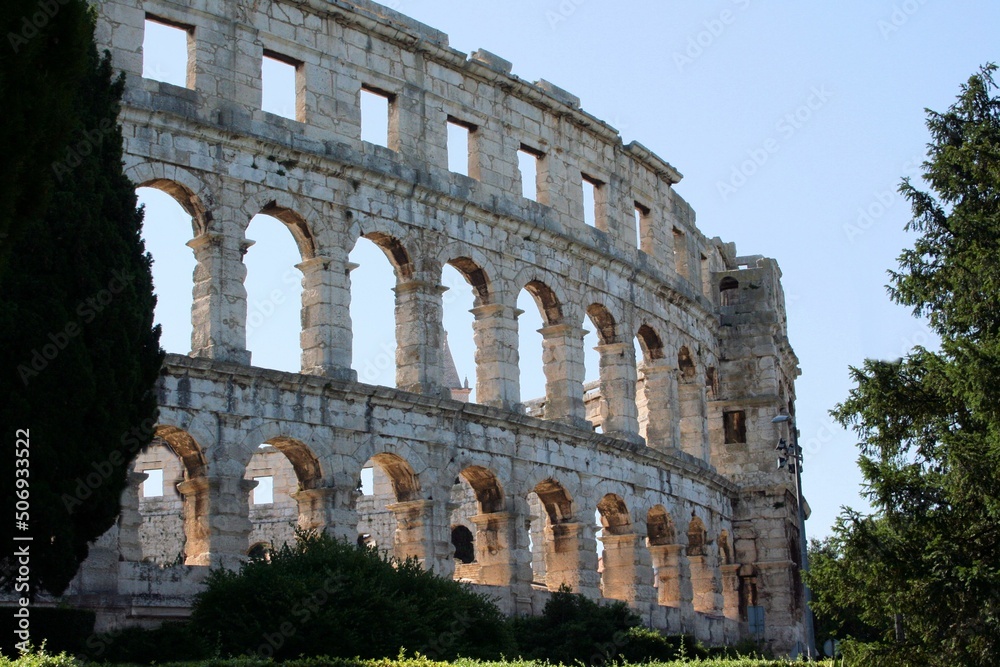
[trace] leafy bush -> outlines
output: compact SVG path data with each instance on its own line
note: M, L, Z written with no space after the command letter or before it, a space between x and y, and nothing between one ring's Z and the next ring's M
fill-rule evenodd
M201 635L195 632L189 623L168 622L155 629L148 629L135 627L127 628L96 637L88 646L91 650L84 653L89 658L115 663L125 663L148 664L169 661L193 661L208 657L211 653L211 648Z
M401 648L443 660L456 657L497 658L514 648L505 617L487 597L470 591L468 587L423 570L415 560L400 562L380 556L375 550L348 544L325 535L299 534L296 546L285 546L273 555L270 562L254 560L244 564L238 573L220 570L210 574L205 591L197 596L192 615L192 627L223 655L256 655L281 660L301 656L318 656L380 658L396 655Z
M710 653L694 636L686 635L665 636L656 630L642 627L633 627L626 631L624 641L615 657L619 657L626 662L635 664L672 661L682 658L702 659L708 657Z
M589 665L614 660L627 642L627 632L640 624L640 618L622 602L605 605L601 605L564 587L553 594L545 606L541 616L519 618L512 621L520 655L525 658L567 664L581 663Z

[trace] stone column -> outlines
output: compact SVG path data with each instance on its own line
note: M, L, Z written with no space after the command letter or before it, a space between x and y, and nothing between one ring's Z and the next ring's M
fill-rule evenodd
M660 451L676 450L679 443L679 425L677 399L677 380L675 369L668 361L660 359L652 363L645 363L642 368L645 379L643 390L645 394L648 416L645 435L647 446Z
M356 381L358 375L351 369L352 357L352 338L350 312L350 301L349 268L346 262L338 262L329 257L317 256L299 263L296 267L303 273L302 284L301 325L302 373L325 376L343 380Z
M581 328L566 324L546 326L539 330L543 337L543 362L546 379L546 394L545 419L559 421L581 428L590 428L583 400L583 381L585 374L582 343L585 331Z
M673 544L649 546L649 551L656 574L658 593L658 603L663 606L673 607L681 609L682 617L690 617L693 613L692 599L693 595L688 562L684 545Z
M185 564L237 569L244 559L249 546L249 537L252 527L249 517L249 493L257 485L257 481L231 476L199 477L179 483L176 487L184 498L185 536Z
M432 500L415 500L389 504L386 508L396 516L396 529L394 537L394 553L398 559L415 558L420 562L421 566L446 578L452 578L455 562L450 558L451 548L450 540L439 530L439 526L447 524L435 520L435 506Z
M600 382L602 401L607 410L603 426L603 434L633 442L639 442L636 397L637 370L634 347L632 342L597 345L596 349L600 355Z
M243 282L246 272L241 258L247 246L230 237L214 233L203 233L186 244L194 251L197 263L194 276L192 314L192 356L250 365L250 354L246 347L246 292Z
M480 583L485 585L510 586L516 565L515 556L516 537L513 531L515 524L513 515L508 512L493 512L495 513L473 515L470 519L477 527L475 541L476 559L480 567Z
M450 397L446 389L442 387L442 319L443 311L442 294L445 288L435 283L415 279L399 283L394 290L396 297L395 313L396 325L396 383L398 389L427 395Z
M290 495L298 504L298 528L324 533L353 542L357 537L358 516L354 506L354 497L358 492L353 484L301 490Z
M644 612L648 611L650 602L655 598L651 584L652 570L646 551L640 547L641 536L635 534L615 535L605 535L600 538L604 546L603 555L603 565L602 588L603 597L627 602L631 606Z
M143 522L139 509L139 490L142 484L148 477L147 473L130 471L127 477L127 486L121 495L121 508L118 521L118 550L120 555L125 561L136 562L142 561L143 553L140 535L140 528Z
M693 591L693 603L695 611L707 614L719 614L723 608L722 591L716 569L716 560L714 556L708 555L689 556L692 587Z
M703 373L699 372L695 377L687 381L681 381L679 386L680 444L683 451L705 461L709 461L710 455L707 429L706 414L707 399Z
M579 522L571 522L548 525L545 530L546 587L551 591L558 591L561 585L566 584L576 593L595 599L600 596L599 580L597 570L596 542L593 536L593 527Z
M502 304L489 304L474 307L470 312L476 317L473 323L474 339L476 348L475 357L477 375L476 394L478 403L508 410L515 410L520 402L519 384L518 351L519 340L517 326L517 317L524 311Z
M736 564L721 565L722 592L723 602L723 613L726 618L738 621L740 620L740 600L739 589L740 585L739 576L740 565Z

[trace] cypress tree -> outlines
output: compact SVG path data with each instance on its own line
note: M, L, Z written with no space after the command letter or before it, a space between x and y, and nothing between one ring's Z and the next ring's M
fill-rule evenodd
M117 121L124 80L114 76L108 55L98 55L94 40L94 13L83 0L53 0L47 3L16 1L3 13L4 41L0 65L0 91L7 103L3 125L11 170L3 180L5 210L0 224L0 370L3 374L0 410L5 456L1 481L5 523L19 535L30 535L31 594L63 592L88 552L88 544L109 529L117 518L131 460L151 439L157 408L153 388L163 360L158 327L153 326L154 297L149 257L141 237L142 214L132 185L122 172L122 133ZM15 449L18 438L29 441L30 506L27 531L12 519L15 508ZM5 548L0 573L4 586L14 585L15 563Z

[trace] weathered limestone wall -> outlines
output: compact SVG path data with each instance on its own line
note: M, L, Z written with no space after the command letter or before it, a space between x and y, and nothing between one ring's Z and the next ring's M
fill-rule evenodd
M536 612L563 582L586 595L626 600L652 625L722 643L746 635L749 606L766 611L765 641L776 651L789 651L802 634L795 540L799 539L787 472L773 470L774 416L793 409L797 360L787 342L780 273L772 259L737 257L735 247L699 233L690 207L672 189L681 177L669 164L579 108L579 99L547 82L529 83L511 75L511 64L483 50L466 55L448 47L447 36L374 3L318 0L253 2L108 0L98 4L98 38L127 79L123 116L127 172L137 185L164 189L191 214L194 258L191 356L170 355L161 385L158 441L136 464L137 473L162 464L166 488L163 500L138 498L139 473L104 553L82 572L76 591L84 595L96 576L122 599L119 618L181 613L206 565L236 567L254 545L288 540L295 525L356 540L364 534L398 557L418 557L428 568L490 588L509 612ZM300 248L302 281L302 373L280 373L254 368L246 344L246 227L259 212L284 222ZM381 246L396 276L397 388L360 385L351 369L350 252L361 236ZM443 351L441 270L448 263L464 274L475 293L476 405L451 400ZM188 80L185 88L142 78L142 38L147 16L182 27L188 34ZM518 384L518 294L527 288L543 318L545 396L525 405ZM266 53L296 64L295 121L262 111L261 59ZM389 147L361 141L360 91L374 90L389 97ZM447 122L471 128L468 177L447 170ZM599 335L600 382L583 392L583 337L589 328ZM538 156L537 201L524 198L516 154L523 148ZM451 531L460 524L473 533L475 560L456 568ZM253 505L254 477L273 476L276 496L270 506ZM582 181L596 186L595 227L584 223ZM375 494L361 497L358 479L364 466L374 466ZM138 580L171 593L136 604ZM599 573L594 512L600 513L603 554Z

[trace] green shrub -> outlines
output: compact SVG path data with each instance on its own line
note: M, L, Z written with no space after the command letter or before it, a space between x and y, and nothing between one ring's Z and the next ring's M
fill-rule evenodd
M212 651L210 646L199 633L195 632L189 623L179 622L168 622L155 629L132 627L97 636L88 643L88 649L84 654L87 658L114 663L130 663L141 664L160 663L168 661L193 661L209 657Z
M423 570L416 561L399 562L380 556L375 550L352 545L325 535L299 535L295 547L285 546L273 555L270 562L254 560L244 564L239 572L213 571L207 581L207 589L196 597L191 624L222 655L254 655L281 660L303 656L383 658L396 655L401 648L438 659L458 657L497 658L514 650L505 617L487 597L472 592L468 587Z
M666 636L655 630L643 627L633 627L626 631L624 641L616 656L625 662L635 664L672 661L682 658L701 659L708 657L710 653L697 639L689 635Z
M615 659L626 643L628 630L639 625L640 618L622 602L601 605L579 594L574 594L566 587L553 594L545 606L541 616L517 618L511 622L518 642L519 654L525 658L567 664L582 663L586 665L601 664Z

